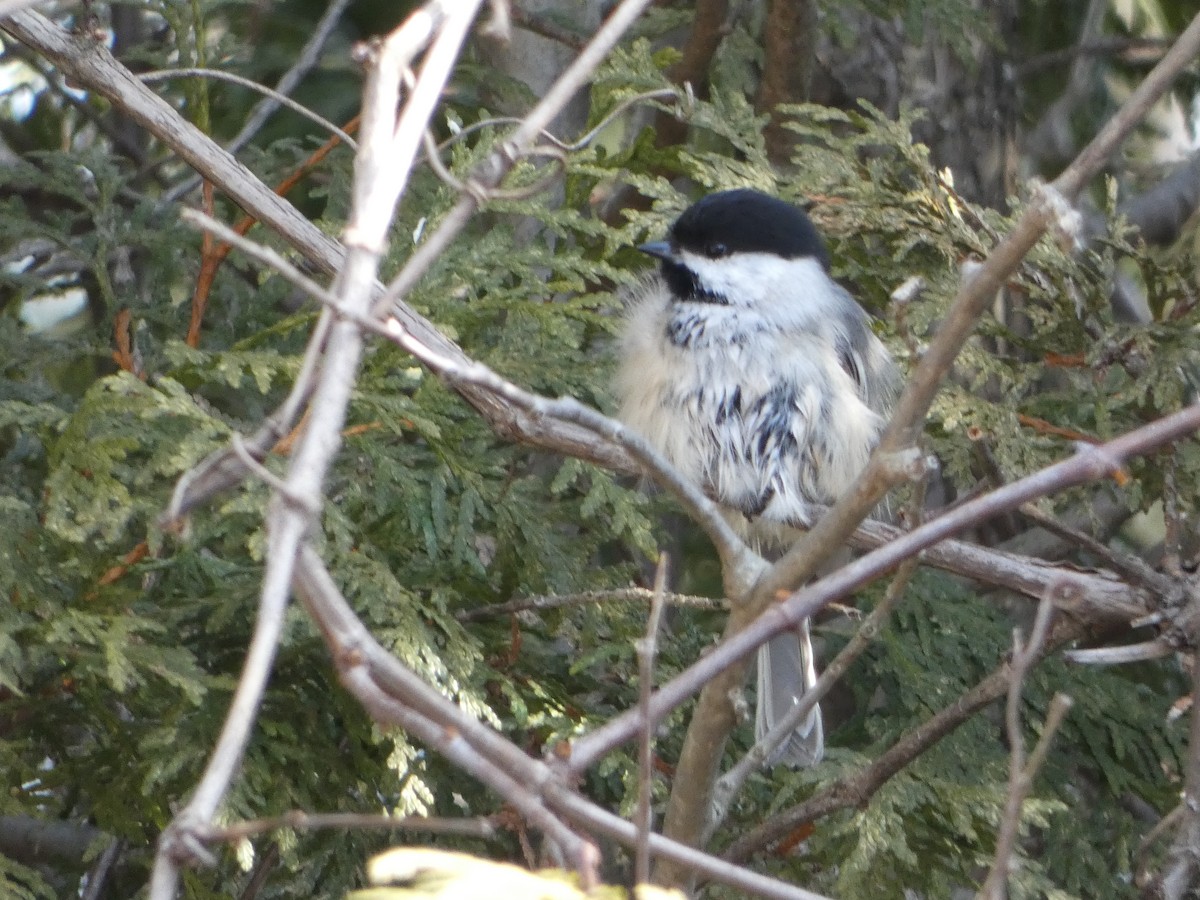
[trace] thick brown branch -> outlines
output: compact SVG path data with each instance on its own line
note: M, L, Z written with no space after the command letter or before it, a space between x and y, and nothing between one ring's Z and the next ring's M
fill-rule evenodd
M1153 594L1143 588L1132 587L1111 572L1070 567L956 540L945 540L921 552L921 563L992 586L1007 589L1034 599L1041 598L1052 584L1068 590L1072 597L1070 612L1077 617L1099 625L1124 625L1147 614L1165 600L1170 601L1169 595ZM898 539L905 533L895 526L870 520L862 524L851 538L851 546L860 549L875 549Z
M86 869L88 850L100 839L106 837L105 832L93 826L81 823L13 815L0 817L0 852L11 859L30 865L51 865L80 870Z
M798 104L808 99L818 33L818 11L814 0L770 0L763 32L764 65L756 103L756 110L770 114L770 121L765 129L764 138L769 158L777 165L786 165L790 160L796 136L784 126L784 120L777 108L782 104Z
M668 73L672 81L681 86L688 84L692 86L698 96L706 96L708 71L712 58L724 36L724 27L728 14L728 0L700 0L695 5L695 12L688 38L682 49L682 57ZM656 117L655 126L658 145L668 147L682 143L687 137L687 123L665 113L661 113Z

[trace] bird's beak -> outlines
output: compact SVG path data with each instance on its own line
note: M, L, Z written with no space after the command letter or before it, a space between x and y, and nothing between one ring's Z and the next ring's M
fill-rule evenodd
M664 240L646 243L638 246L637 249L642 252L660 259L669 260L674 259L676 255L670 242Z

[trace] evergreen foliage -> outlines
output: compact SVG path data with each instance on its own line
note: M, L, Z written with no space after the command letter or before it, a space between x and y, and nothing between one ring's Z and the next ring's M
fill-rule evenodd
M261 568L266 488L250 482L194 516L186 535L164 534L156 522L180 474L271 411L288 388L316 313L276 276L232 255L219 272L199 350L183 344L198 238L141 190L135 170L98 151L44 151L35 165L0 171L0 188L21 188L0 203L0 246L38 235L81 261L95 286L89 320L70 335L33 335L17 319L21 301L46 287L34 274L0 273L9 300L0 318L0 592L0 768L7 784L0 813L87 822L127 842L125 887L144 883L156 836L194 785L224 717L253 621ZM635 640L644 630L644 608L614 601L465 624L455 614L516 597L624 587L657 555L670 503L611 473L503 442L460 399L393 346L374 342L364 360L338 465L329 482L319 547L347 597L380 641L430 683L531 751L590 729L637 702ZM762 139L764 120L736 90L737 66L719 69L711 99L680 102L698 136L689 146L658 149L648 128L570 154L561 206L544 195L493 202L412 294L411 303L472 355L527 389L611 408L607 384L621 291L646 265L631 247L661 232L695 195L746 184L814 205L811 213L830 240L836 275L879 317L879 330L902 365L911 366L959 286L963 262L981 258L1021 211L1022 197L1008 214L971 206L910 136L915 115L796 107L788 113L801 142L791 172L770 167ZM1180 407L1196 357L1197 306L1184 303L1197 262L1189 251L1158 259L1118 237L1086 252L1043 239L1011 285L1027 327L987 319L931 411L927 439L951 482L965 489L986 477L1016 478L1072 453L1069 441L1022 426L1018 414L1105 439ZM1080 670L1053 661L1035 671L1023 707L1030 743L1056 690L1076 701L1028 804L1013 897L1128 897L1140 824L1121 799L1132 795L1165 812L1179 791L1185 726L1165 717L1185 681L1172 662L1130 670ZM337 684L325 647L305 615L293 609L253 742L223 814L229 821L301 809L462 815L496 812L495 798L398 731L378 729ZM797 855L763 864L778 875L838 896L946 896L985 873L1006 795L1008 747L995 710L977 716L887 783L865 807L823 819ZM809 772L759 774L715 840L722 845L777 809L867 762L990 672L1011 648L1012 604L947 576L922 572L876 644L847 677L855 712L831 733L829 760ZM370 833L278 833L282 866L260 897L335 896L361 883L362 861L386 839ZM664 86L672 55L641 39L616 52L592 83L593 123L630 94ZM393 272L452 205L456 195L423 166L402 204L386 269ZM720 614L680 609L673 614L656 676L664 680L696 658L719 630ZM1119 257L1141 267L1159 319L1145 327L1113 321L1105 287ZM625 814L637 793L633 754L615 753L588 776L586 792ZM248 845L185 879L189 898L229 896L261 850ZM308 199L334 234L346 210L350 154L332 154ZM20 899L59 896L44 871L0 858L0 894ZM1133 463L1130 484L1106 486L1144 509L1162 494L1163 458ZM145 380L113 368L110 338L118 311L130 310ZM652 203L603 223L587 199L616 181L631 185ZM255 148L253 167L267 178L287 172L309 147L284 136ZM462 176L505 132L485 126L451 142L445 162ZM1187 441L1168 454L1188 509L1200 484L1200 450ZM707 546L689 537L679 584L715 590ZM483 856L520 859L516 834L490 841L438 839ZM671 761L681 743L686 709L666 722L657 753ZM445 116L466 126L488 119L488 110L451 100ZM926 287L901 309L888 296L906 277L921 276ZM830 656L846 638L832 625L819 630ZM533 184L545 171L525 164L509 184ZM54 201L35 210L20 199L33 191ZM1083 495L1075 490L1045 504L1063 509ZM729 753L746 749L752 736L743 726ZM144 542L149 553L122 564Z

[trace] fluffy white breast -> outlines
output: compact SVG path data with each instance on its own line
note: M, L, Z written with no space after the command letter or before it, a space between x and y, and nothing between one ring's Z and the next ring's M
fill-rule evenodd
M705 287L728 299L727 304L674 300L660 278L651 279L634 292L623 335L617 388L622 401L620 417L649 440L683 473L717 500L756 521L810 523L809 503L833 503L864 467L883 424L838 356L845 343L846 302L854 314L862 315L849 298L841 299L816 260L786 260L763 254L739 254L736 267L727 260L687 259Z

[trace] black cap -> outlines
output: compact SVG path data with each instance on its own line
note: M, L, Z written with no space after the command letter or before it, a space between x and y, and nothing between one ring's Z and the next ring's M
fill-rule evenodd
M821 237L804 211L788 202L752 189L738 189L708 194L684 212L670 229L671 245L714 258L738 252L757 252L774 254L788 259L815 258L828 270L829 258ZM644 246L645 251L661 257L660 242Z

